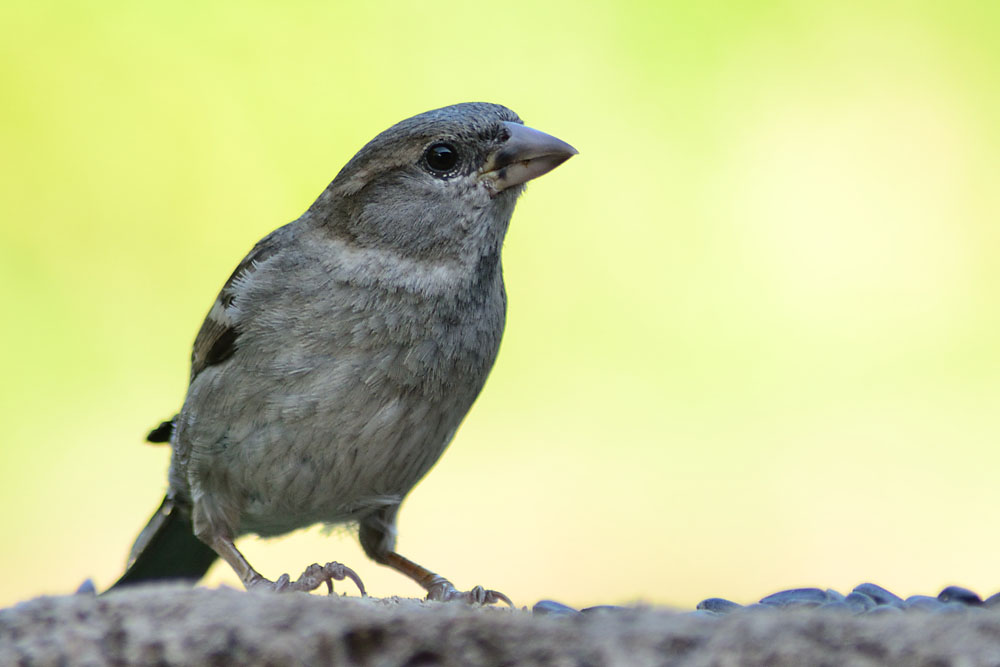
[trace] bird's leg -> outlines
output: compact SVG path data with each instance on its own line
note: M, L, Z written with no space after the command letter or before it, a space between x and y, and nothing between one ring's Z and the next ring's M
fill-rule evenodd
M366 596L365 588L360 578L352 569L337 562L331 562L323 566L315 563L307 567L296 581L292 583L288 574L283 574L274 582L267 579L253 568L231 540L223 537L214 537L209 545L234 569L247 590L260 589L269 589L277 592L294 591L310 592L325 583L329 594L333 593L333 580L341 581L348 577L357 585L362 596Z
M248 590L267 580L253 568L231 540L220 536L215 536L207 542L217 554L232 567L244 585Z
M393 551L383 554L379 561L412 579L428 591L427 600L448 601L456 600L478 604L492 604L502 601L513 608L514 605L508 596L498 591L485 589L481 586L477 586L469 591L460 591L447 579L434 573L414 562Z
M467 592L457 590L451 582L402 556L395 551L396 530L395 523L399 505L387 505L361 520L359 524L359 536L360 542L367 555L378 563L388 566L410 578L428 591L427 599L439 601L457 600L477 604L490 604L502 601L513 607L512 601L503 593L478 586Z

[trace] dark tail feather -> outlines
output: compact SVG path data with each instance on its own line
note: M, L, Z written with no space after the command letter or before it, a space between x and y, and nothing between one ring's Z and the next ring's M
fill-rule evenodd
M194 535L190 514L167 497L137 539L132 551L126 571L109 591L134 584L159 580L182 580L197 581L205 574L217 557L216 553Z

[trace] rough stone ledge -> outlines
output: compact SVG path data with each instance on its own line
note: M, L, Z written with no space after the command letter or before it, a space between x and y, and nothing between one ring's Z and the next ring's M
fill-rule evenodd
M233 665L389 665L393 666L470 665L770 665L1000 665L1000 612L986 611L964 614L908 613L869 617L806 609L745 612L714 618L656 609L629 609L566 617L535 617L523 610L479 608L395 598L382 600L297 594L249 593L224 588L215 590L162 585L137 588L102 597L87 595L37 598L0 611L0 665L157 665L180 664Z

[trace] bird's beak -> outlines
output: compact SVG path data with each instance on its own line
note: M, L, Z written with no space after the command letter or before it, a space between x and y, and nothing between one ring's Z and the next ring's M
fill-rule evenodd
M487 160L480 172L480 177L495 194L513 186L523 184L552 170L578 152L575 148L560 139L521 124L512 122L504 122L510 136Z

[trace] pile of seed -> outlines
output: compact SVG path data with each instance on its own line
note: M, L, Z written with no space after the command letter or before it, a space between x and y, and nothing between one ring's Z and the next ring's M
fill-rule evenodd
M994 608L1000 609L1000 593L996 593L985 600L971 590L957 586L948 586L935 597L923 595L914 595L905 599L873 583L864 583L856 586L847 596L833 589L800 588L781 591L767 596L755 604L743 605L721 598L709 598L700 602L691 614L706 617L717 617L737 612L774 609L813 608L860 615L894 614L912 611L943 613L966 613ZM533 606L533 614L554 616L586 614L598 611L625 609L615 605L601 605L578 610L558 602L550 600L542 600Z

